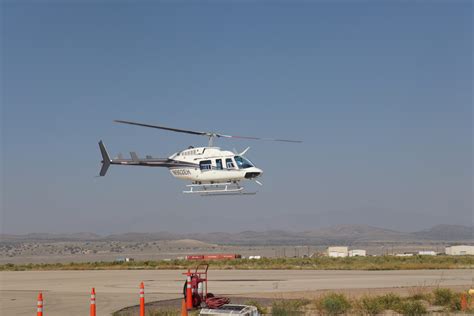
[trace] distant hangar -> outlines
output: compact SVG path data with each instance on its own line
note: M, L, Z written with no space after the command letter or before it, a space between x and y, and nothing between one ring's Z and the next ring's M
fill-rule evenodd
M450 246L445 248L445 251L446 255L474 255L474 246L464 245L458 245L454 246Z
M366 256L366 250L360 249L349 250L348 247L334 246L332 247L328 247L327 252L327 256L332 257L347 257Z

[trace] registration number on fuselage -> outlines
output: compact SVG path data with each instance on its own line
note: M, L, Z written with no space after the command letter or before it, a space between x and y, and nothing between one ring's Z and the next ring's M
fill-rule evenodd
M191 173L189 169L172 169L171 171L173 175L178 176L182 176L191 175Z

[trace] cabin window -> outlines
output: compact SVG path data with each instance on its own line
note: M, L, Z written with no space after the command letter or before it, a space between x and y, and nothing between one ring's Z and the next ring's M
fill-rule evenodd
M223 159L216 159L216 168L217 170L221 170L223 169L222 160Z
M253 167L253 164L247 159L243 157L239 156L235 156L234 158L239 169L244 169L248 168Z
M205 161L200 161L199 166L200 164L200 169L203 170L210 170L212 169L211 160L203 160Z
M229 169L234 169L235 167L233 162L231 158L227 158L226 161L226 168Z

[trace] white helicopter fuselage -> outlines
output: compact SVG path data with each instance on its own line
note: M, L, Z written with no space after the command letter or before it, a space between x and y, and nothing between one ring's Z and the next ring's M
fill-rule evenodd
M172 155L168 159L181 163L183 165L169 167L171 174L176 178L191 181L198 184L208 184L219 183L238 182L242 180L248 180L257 178L263 173L261 169L257 168L247 159L241 154L236 154L230 151L222 150L217 147L197 147L187 149Z

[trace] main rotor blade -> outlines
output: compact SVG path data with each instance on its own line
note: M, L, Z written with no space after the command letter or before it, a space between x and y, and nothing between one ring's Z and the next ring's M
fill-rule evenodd
M139 126L153 128L171 131L196 135L199 135L210 136L211 134L212 133L195 131L180 129L167 127L154 125L140 123L128 121L118 120L114 120L114 122L126 124Z
M301 143L304 141L296 140L281 139L263 138L255 137L239 136L225 135L221 134L217 134L218 137L230 138L245 139L254 140L269 141L286 142L297 143Z
M159 129L177 132L203 136L214 137L232 138L239 139L259 140L266 141L288 142L295 143L302 143L302 141L298 140L279 139L263 138L256 137L236 136L222 134L211 132L204 132L187 130L154 125L147 124L134 122L121 120L114 120L114 122L126 124L139 126Z

